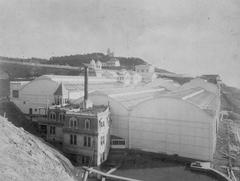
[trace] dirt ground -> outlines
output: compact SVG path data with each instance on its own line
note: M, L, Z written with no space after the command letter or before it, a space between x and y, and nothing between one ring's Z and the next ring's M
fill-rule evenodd
M216 169L226 174L227 174L226 166L227 167L232 167L235 175L238 180L240 180L240 142L239 138L240 134L240 90L224 85L222 86L221 97L221 110L223 111L227 111L228 115L224 116L224 120L220 120L219 125L217 139L216 151L214 155L214 160L213 164Z

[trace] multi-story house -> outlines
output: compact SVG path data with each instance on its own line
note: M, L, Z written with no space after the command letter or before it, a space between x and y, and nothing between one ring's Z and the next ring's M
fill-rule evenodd
M155 79L157 78L154 67L152 65L146 64L148 65L136 65L135 67L135 71L141 75L142 77L142 81L145 82L151 82Z
M63 105L61 101L59 101L59 105L56 105L48 108L45 115L42 115L37 118L39 124L39 128L42 135L46 140L51 141L56 141L62 143L62 147L64 152L68 154L76 164L81 165L86 165L98 166L107 159L108 154L110 147L110 129L109 106L105 105L100 105L96 106L92 104L90 100L88 100L87 84L88 82L87 68L85 68L84 101L78 104L71 104Z
M70 110L66 112L66 115L63 128L63 149L65 153L68 153L77 164L86 164L98 166L107 159L108 154L110 146L110 127L109 110L108 106L102 106L94 106L90 109L86 110L76 111Z

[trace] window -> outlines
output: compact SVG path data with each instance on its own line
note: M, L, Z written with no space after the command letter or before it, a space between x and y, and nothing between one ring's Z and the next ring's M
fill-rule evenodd
M90 129L90 120L86 119L88 120L85 120L85 129Z
M100 118L99 123L100 127L104 127L105 125L105 121L101 119Z
M104 145L105 143L105 136L101 136L101 140L100 141L101 145Z
M77 135L75 135L71 134L70 137L70 144L73 145L77 145Z
M35 112L37 112L37 109L35 109Z
M65 116L64 113L60 113L59 116L59 121L64 121L65 120Z
M82 164L89 164L90 160L90 157L88 156L82 156Z
M84 136L84 146L87 147L91 147L91 137L88 136Z
M50 126L50 133L51 135L55 135L55 126Z
M49 116L51 120L56 120L56 113L54 112L50 112L50 116Z
M125 145L125 140L119 140L115 139L117 140L112 140L111 143L113 145Z
M77 119L73 117L71 118L70 119L70 125L68 125L72 128L77 128Z
M19 91L17 90L12 90L12 95L14 98L18 98L19 96Z

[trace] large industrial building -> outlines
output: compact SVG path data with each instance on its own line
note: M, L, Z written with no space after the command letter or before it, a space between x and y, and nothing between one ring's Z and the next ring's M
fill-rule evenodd
M185 84L175 91L166 92L166 89L147 89L139 91L132 91L116 90L103 93L99 92L94 92L89 94L95 105L102 104L110 105L112 125L111 134L118 140L124 140L120 142L124 147L132 149L138 149L151 152L160 153L172 154L195 159L212 161L215 149L220 105L219 90L218 86L200 79L193 79L193 80ZM119 142L114 143L119 144Z
M149 83L142 83L137 85L125 87L115 79L110 79L93 77L89 79L89 97L95 106L105 105L110 108L110 118L112 122L110 129L111 143L111 148L121 148L138 149L151 152L160 153L172 154L194 159L211 161L215 150L220 104L220 96L218 84L210 83L200 78L194 79L184 85L180 86L172 81L161 79L157 79ZM19 89L18 98L13 98L17 106L26 114L45 114L40 107L49 107L53 105L59 105L64 106L70 103L73 105L83 101L83 77L78 76L74 77L47 75L38 78L24 85ZM64 139L64 133L57 136L49 137L58 140ZM64 131L64 124L60 124L60 128Z

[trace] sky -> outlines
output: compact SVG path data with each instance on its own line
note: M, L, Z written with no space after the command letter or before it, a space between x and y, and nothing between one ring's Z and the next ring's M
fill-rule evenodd
M99 52L105 53L108 47L115 52L115 56L139 57L156 66L173 72L193 75L206 74L219 74L228 85L234 86L240 88L240 0L26 0L22 1L16 0L0 0L0 56L17 57L30 57L49 58L52 56L62 56L66 55Z

